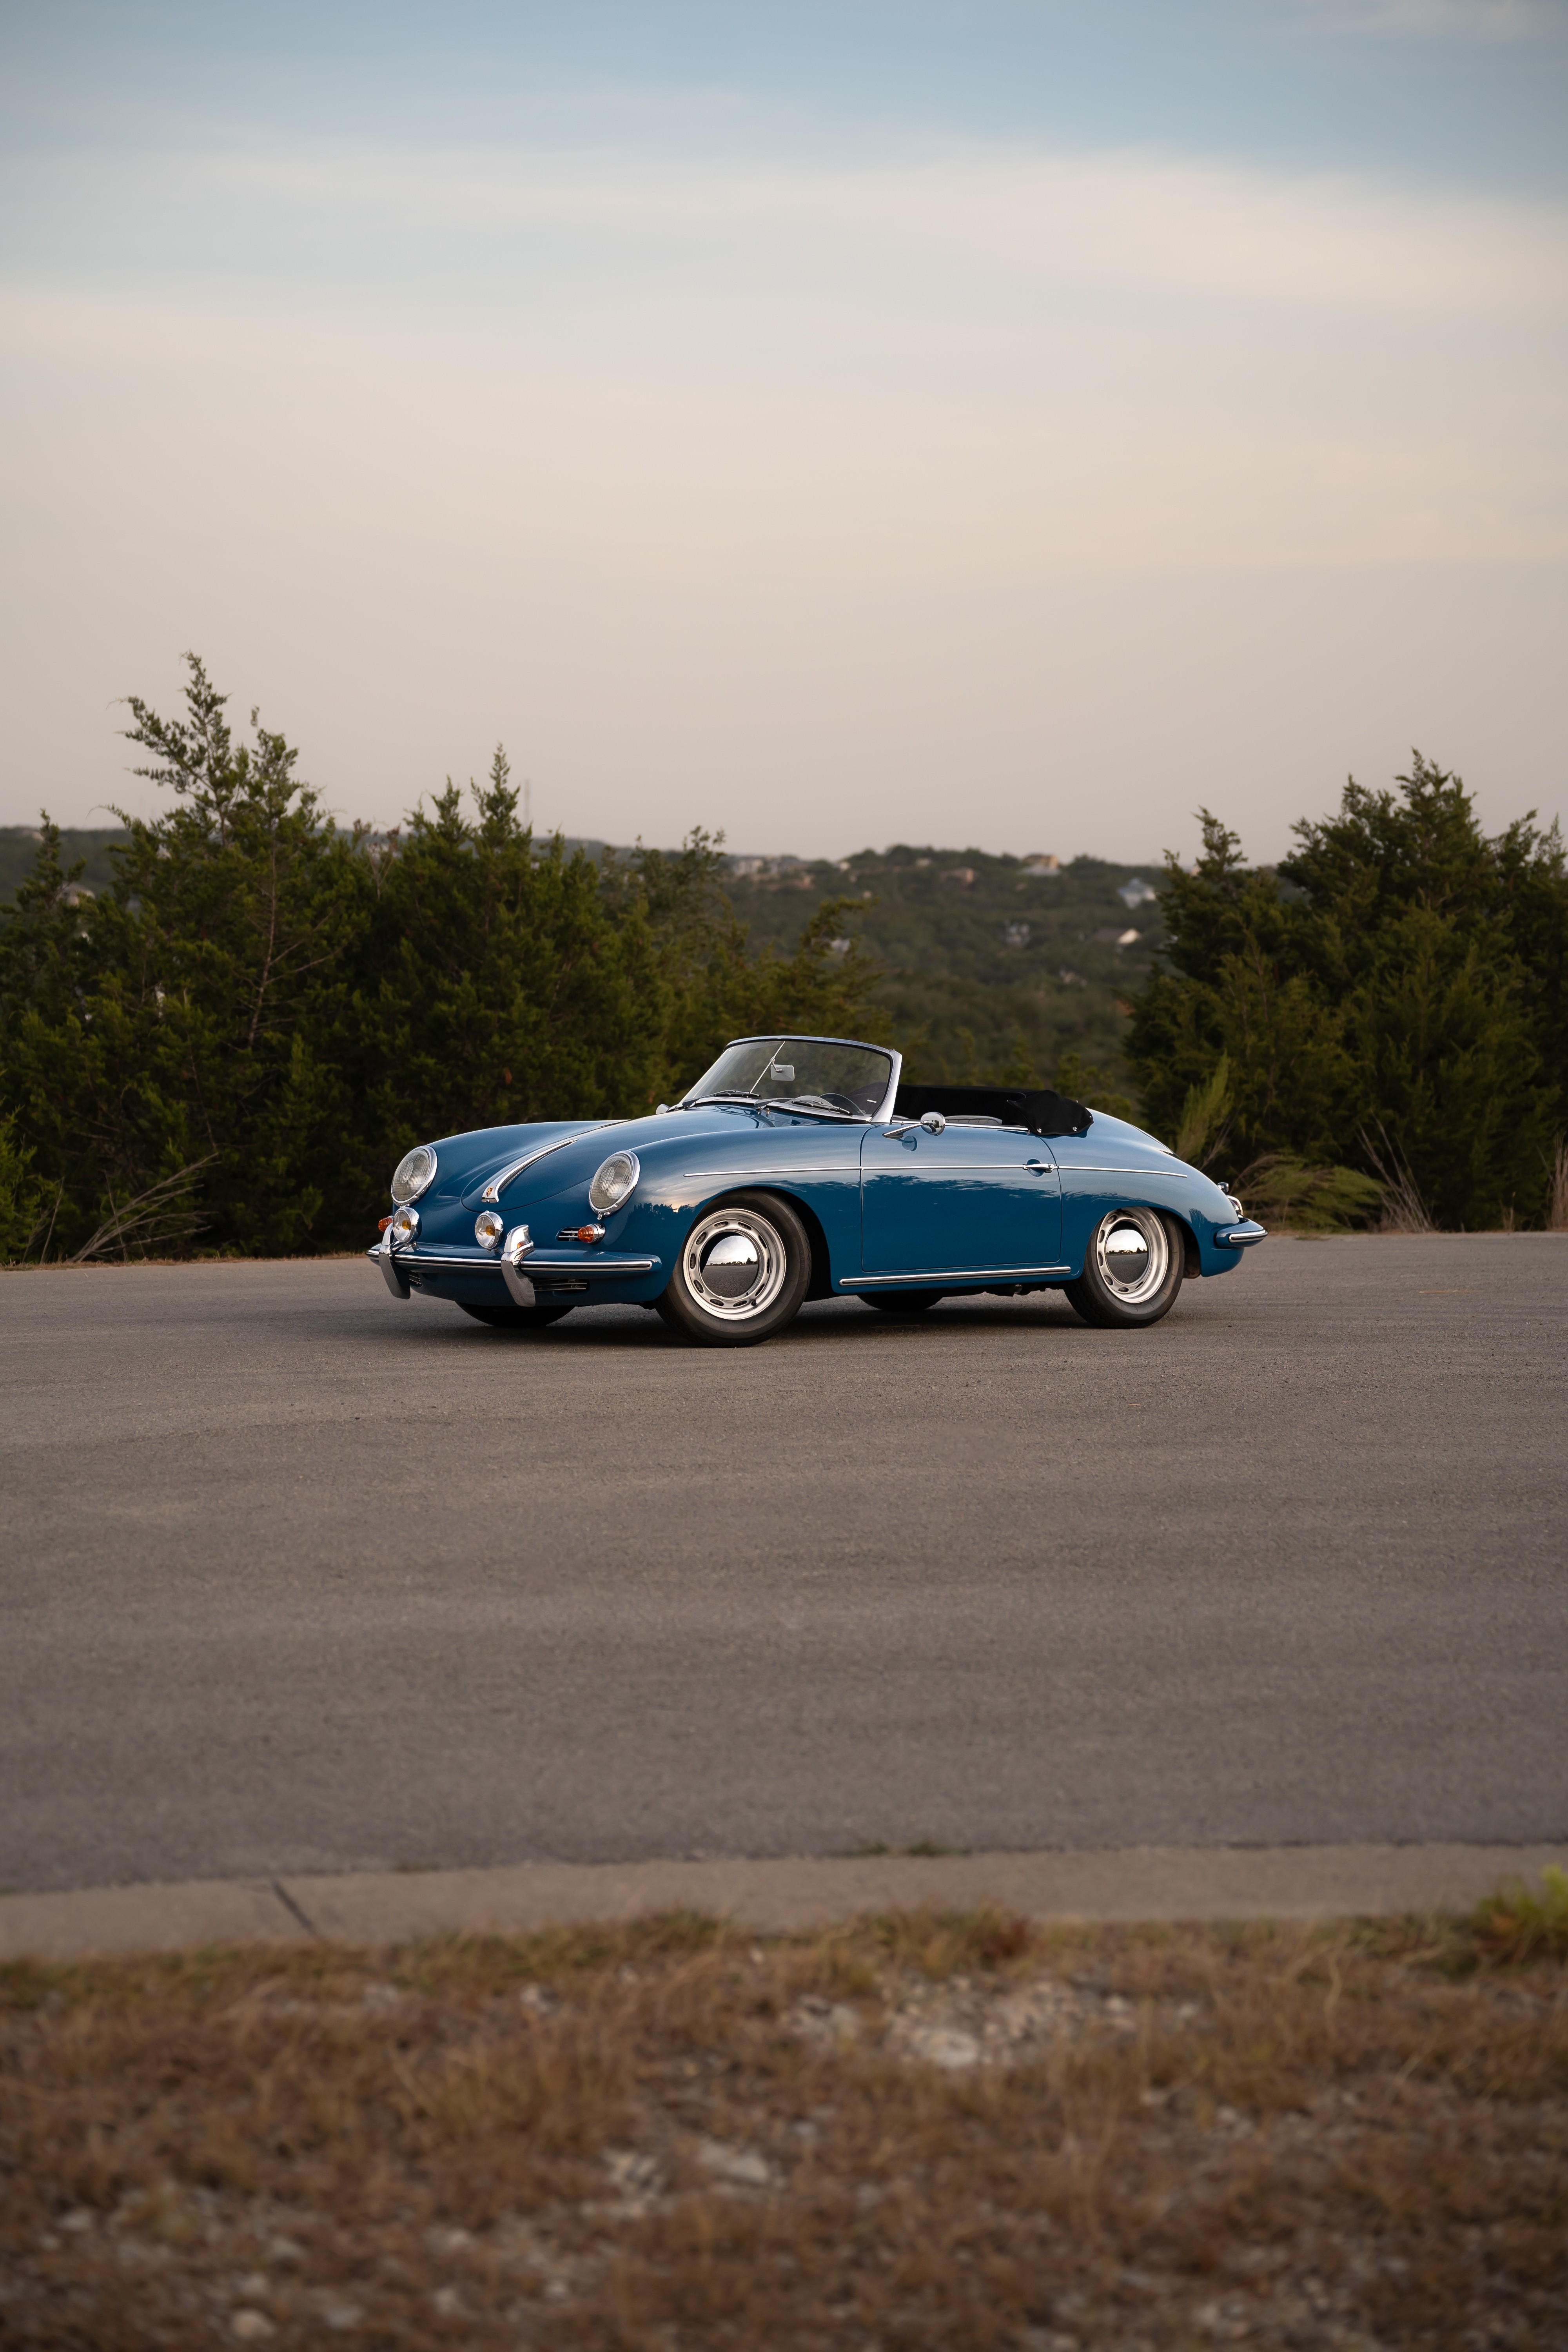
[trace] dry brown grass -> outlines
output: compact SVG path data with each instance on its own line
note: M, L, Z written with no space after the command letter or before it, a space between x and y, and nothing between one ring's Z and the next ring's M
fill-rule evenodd
M1568 2346L1568 1990L1558 1957L1498 1966L1479 1922L1303 1930L1033 1930L984 1915L877 1920L805 1939L766 1942L690 1918L517 1940L451 1940L384 1952L242 1949L0 1973L0 2342L108 2351L145 2345L688 2347L1067 2347Z

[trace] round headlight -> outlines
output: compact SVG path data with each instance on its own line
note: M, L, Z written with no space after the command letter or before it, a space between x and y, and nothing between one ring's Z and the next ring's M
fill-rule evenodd
M410 1150L400 1162L392 1179L391 1190L393 1200L400 1205L414 1201L427 1190L437 1172L437 1162L436 1151L430 1145L421 1145Z
M620 1206L629 1196L639 1180L640 1167L637 1155L628 1150L615 1152L602 1163L590 1182L588 1195L591 1206L601 1214L609 1213Z

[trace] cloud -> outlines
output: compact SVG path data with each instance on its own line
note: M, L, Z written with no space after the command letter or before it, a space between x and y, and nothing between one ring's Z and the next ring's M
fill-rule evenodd
M974 147L853 164L579 152L440 151L321 144L152 159L96 179L73 158L56 167L60 200L80 210L205 219L223 253L262 252L300 283L339 274L374 290L363 239L397 250L399 299L437 288L486 287L497 268L520 287L547 279L552 250L583 252L617 294L616 263L720 276L727 253L754 271L833 287L858 265L930 278L979 269L990 283L1100 289L1167 298L1405 310L1562 310L1568 292L1568 207L1545 202L1402 189L1351 173L1288 174L1137 152L1076 154ZM253 230L235 243L231 222L270 221L260 246Z
M245 148L32 165L26 249L4 290L7 643L31 690L14 732L16 775L53 793L61 706L99 717L112 692L161 690L157 665L195 643L243 696L307 737L312 766L346 806L386 817L449 767L478 766L499 734L575 791L539 808L546 821L668 838L696 817L763 846L851 841L843 830L950 832L942 797L952 776L998 778L983 838L1037 837L1026 779L1055 759L1095 791L1129 761L1194 805L1216 740L1240 776L1279 709L1323 745L1352 675L1365 711L1397 710L1392 763L1413 739L1453 759L1551 707L1548 572L1568 556L1568 478L1561 426L1568 227L1563 207L1158 155L955 145L849 158L264 142ZM777 797L749 822L737 777ZM1170 711L1188 747L1174 787ZM101 773L96 736L71 771Z
M1080 155L976 147L870 164L772 164L616 154L298 149L188 166L216 203L288 200L306 216L374 212L387 231L397 221L508 240L571 235L662 250L695 239L706 265L722 244L743 247L765 264L791 249L820 268L829 239L840 258L879 258L897 246L910 257L1031 282L1185 297L1415 308L1450 303L1561 308L1568 280L1568 210L1562 205L1403 191L1349 174L1290 175L1133 152Z

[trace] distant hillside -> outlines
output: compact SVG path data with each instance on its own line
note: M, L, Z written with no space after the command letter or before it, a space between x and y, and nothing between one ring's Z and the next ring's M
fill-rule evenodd
M62 856L68 870L79 859L86 859L86 869L81 878L83 885L92 890L107 888L112 875L107 853L110 845L123 842L129 837L123 829L61 829ZM31 871L41 835L36 827L0 827L0 904L6 903Z
M1117 895L1139 883L1156 890L1163 869L1158 858L1135 866L1081 856L1060 867L1048 859L900 845L839 862L758 856L731 858L728 892L753 942L793 948L806 919L826 898L848 896L863 901L860 936L888 971L878 995L889 1037L907 1053L912 1076L958 1078L1024 1065L1049 1080L1065 1053L1099 1070L1111 1091L1127 1088L1118 997L1142 981L1162 932L1157 901ZM62 831L67 865L85 857L84 886L101 890L111 878L108 847L127 836L119 829ZM31 870L38 836L32 827L0 828L0 905Z
M729 893L753 941L792 946L806 919L825 898L848 895L865 902L860 936L888 971L879 993L889 1036L910 1057L911 1076L948 1077L998 1072L1022 1059L1047 1080L1067 1053L1098 1068L1114 1090L1127 1086L1119 999L1144 980L1162 935L1157 893L1163 881L1160 858L1135 866L1080 856L1059 867L1054 859L900 845L840 862L734 858Z

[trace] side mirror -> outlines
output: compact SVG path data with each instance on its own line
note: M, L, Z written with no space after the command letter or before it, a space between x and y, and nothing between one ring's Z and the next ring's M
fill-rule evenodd
M942 1113L933 1110L923 1114L919 1123L923 1130L933 1136L939 1135L944 1131L947 1124L946 1118Z

